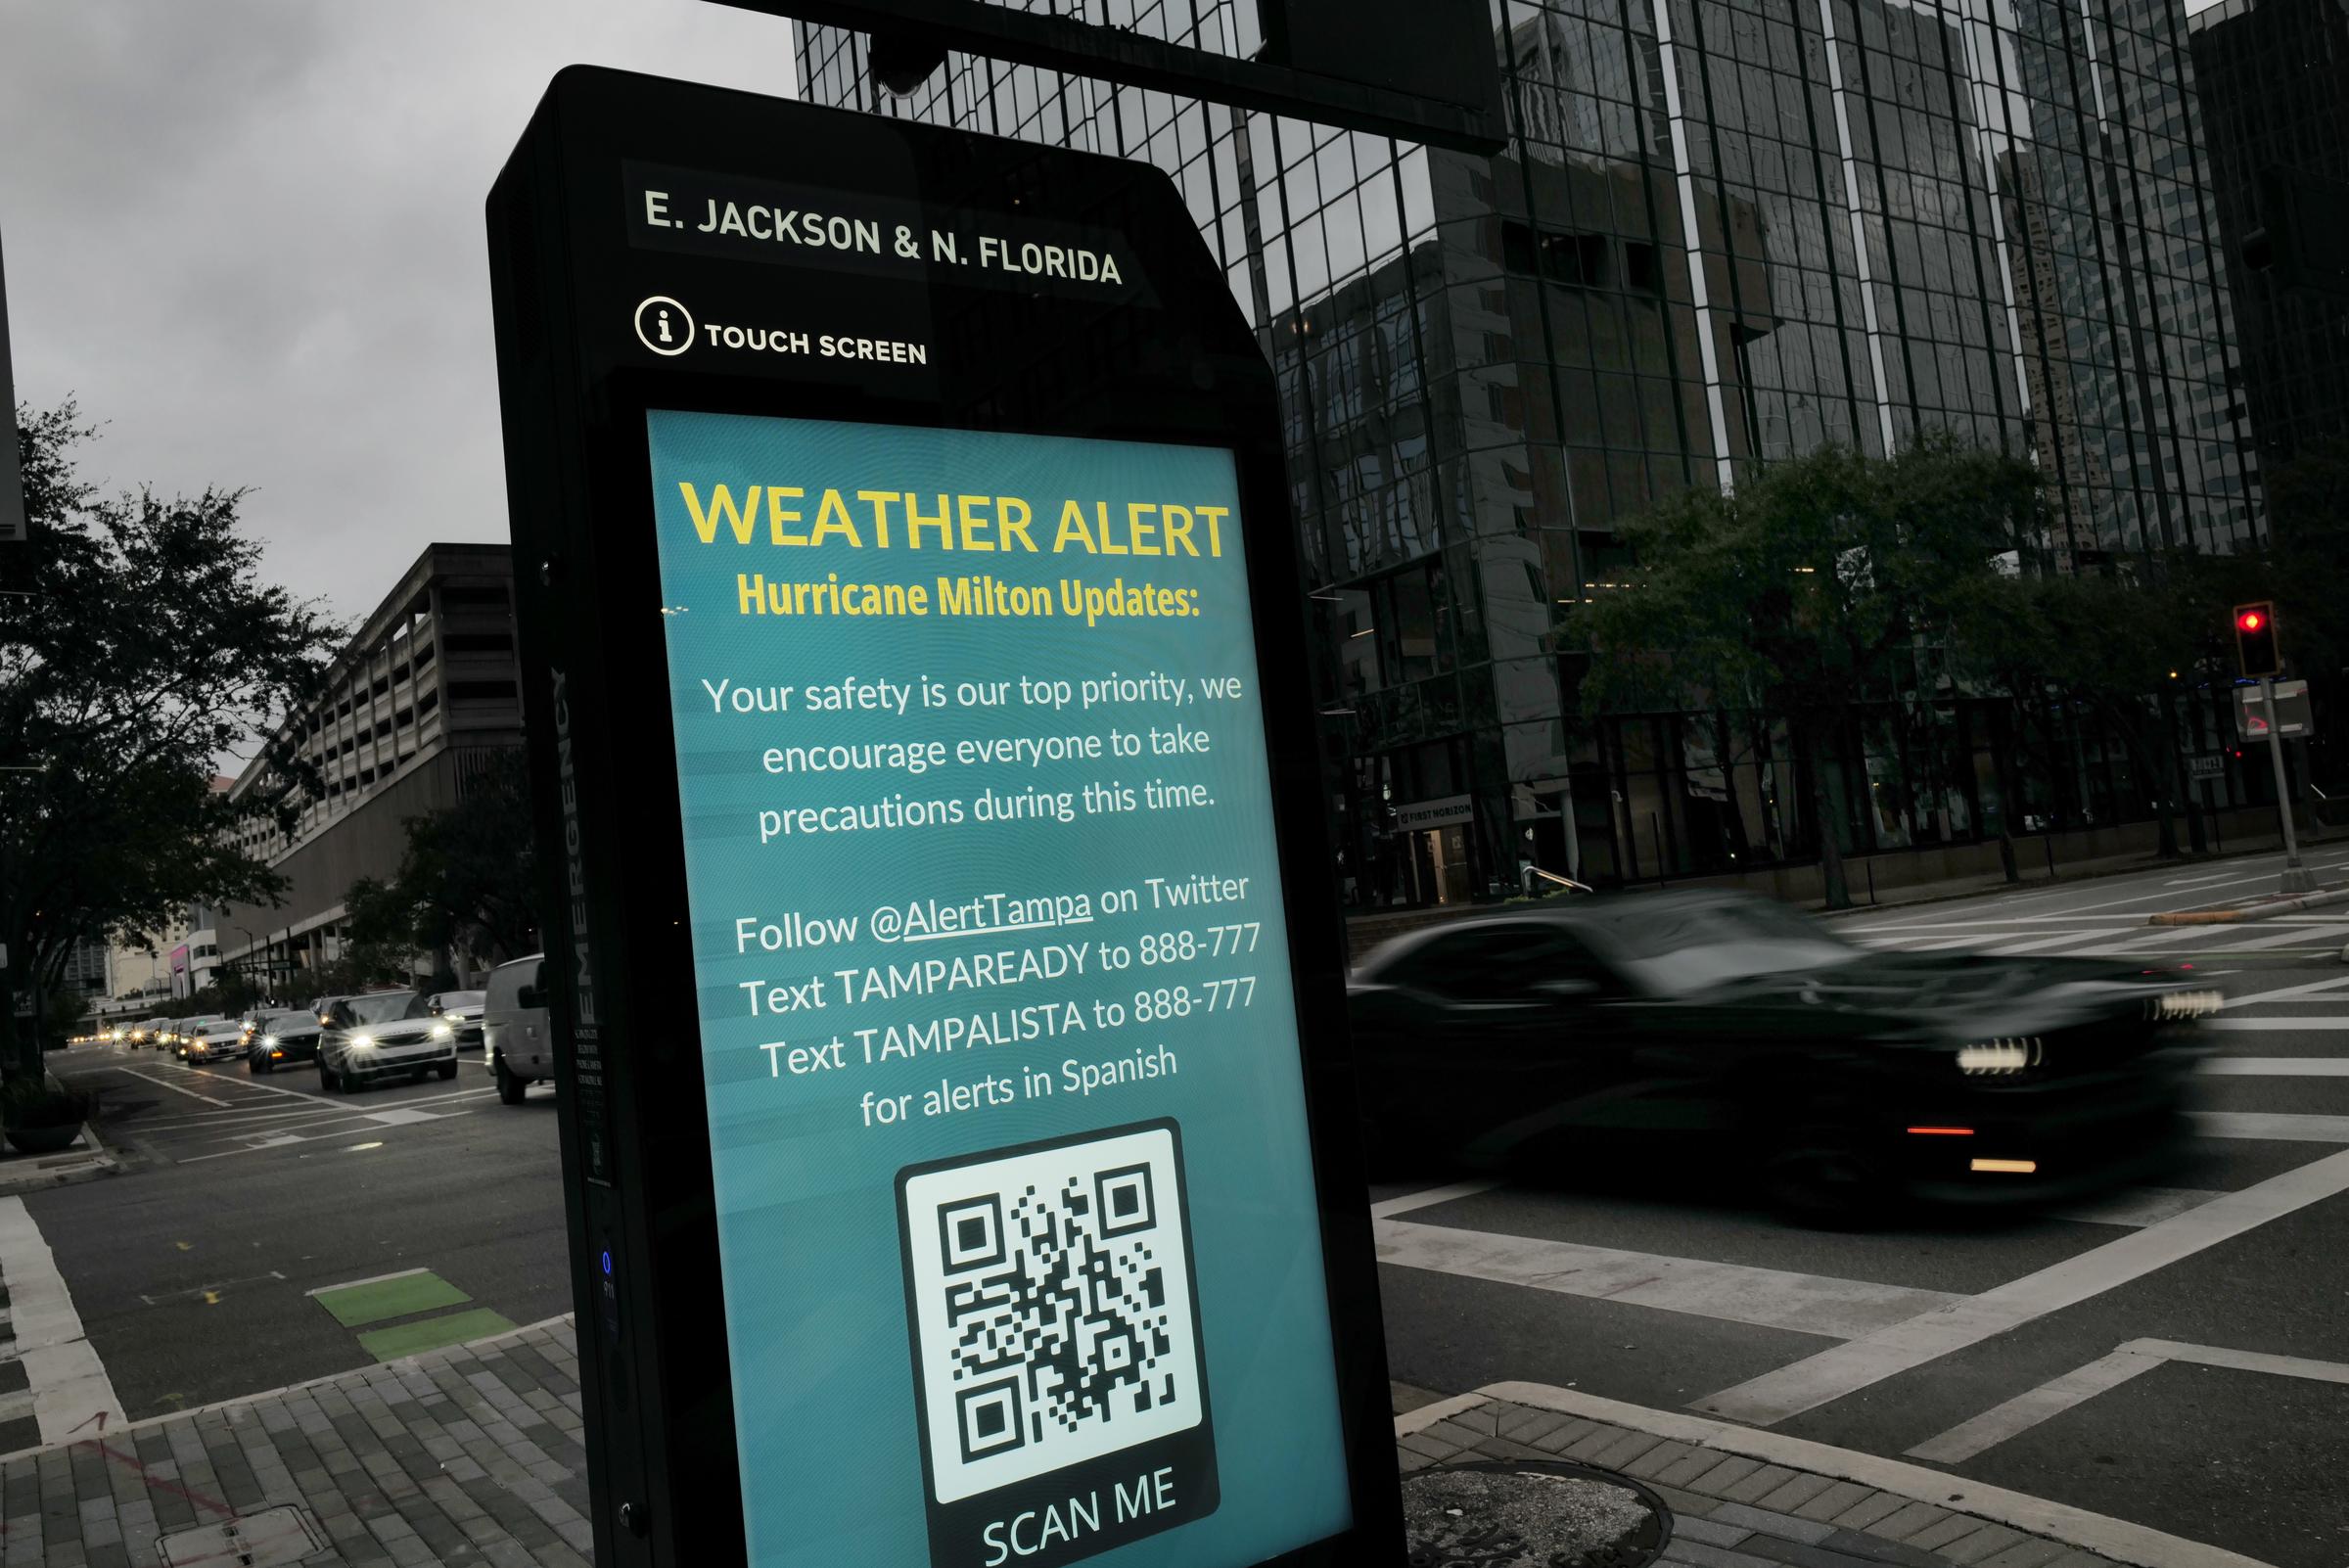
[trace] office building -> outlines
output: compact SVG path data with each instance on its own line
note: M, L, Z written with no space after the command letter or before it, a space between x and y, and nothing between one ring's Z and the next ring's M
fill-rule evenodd
M2349 438L2349 12L2336 0L2225 0L2190 19L2191 55L2244 371L2245 390L2264 463L2281 464L2316 440ZM2329 263L2333 277L2312 276L2299 265L2303 254Z
M2065 756L2017 761L2003 698L1959 696L1929 669L1820 756L1806 755L1770 714L1579 715L1578 667L1560 633L1580 605L1635 579L1617 521L1688 484L1731 486L1755 465L1838 443L1878 455L1935 430L2035 458L2050 486L2049 556L2090 571L2167 547L2240 549L2265 528L2184 60L2183 18L2151 0L1965 0L1952 8L1881 0L1523 1L1495 37L1512 136L1503 155L1483 159L956 54L904 99L876 87L860 34L802 25L799 77L813 101L1152 161L1174 177L1280 375L1297 528L1323 669L1325 753L1347 898L1357 906L1440 904L1517 893L1534 867L1603 884L1799 866L1816 859L1819 829L1798 777L1823 772L1832 830L1849 853L1964 849L1978 860L2000 831L2099 831L2144 818L2146 790L2092 723L2067 736ZM1111 22L1226 55L1254 53L1249 6L1111 3ZM1915 854L1884 864L1887 879L1925 874Z
M278 906L227 905L199 912L222 964L269 976L272 990L289 999L303 993L299 974L341 957L347 890L361 876L391 880L406 847L405 819L455 805L468 779L493 753L520 747L523 720L512 610L511 552L506 545L441 543L429 546L395 584L330 668L317 702L285 721L284 732L317 771L321 786L288 835L261 817L247 822L243 847L288 879L286 900ZM232 786L238 794L276 786L266 760L255 759Z

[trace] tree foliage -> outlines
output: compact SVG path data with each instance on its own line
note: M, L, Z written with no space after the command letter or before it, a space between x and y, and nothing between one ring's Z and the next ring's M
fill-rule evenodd
M521 751L491 752L480 767L465 777L456 806L404 820L407 842L396 875L389 882L365 877L354 883L345 898L351 941L358 948L434 953L442 959L458 950L494 964L535 951L538 926L534 898L533 841L527 770Z
M2021 460L1931 438L1883 461L1832 447L1756 471L1732 493L1692 486L1619 526L1638 559L1637 585L1584 607L1577 620L1582 644L1593 657L1583 694L1586 707L1720 707L1765 710L1785 715L1797 731L1799 748L1815 761L1842 733L1855 705L1891 695L1915 665L1917 647L1947 639L1953 610L2002 571L2001 560L2031 534L2038 503L2037 475ZM1849 903L1819 767L1810 766L1810 794L1830 906Z
M192 902L272 901L283 882L237 845L237 828L259 813L290 823L315 774L273 738L278 786L233 801L213 789L214 760L273 735L277 717L312 692L341 632L318 609L263 578L260 547L242 525L248 491L208 489L194 497L140 490L108 496L78 475L76 450L96 435L71 402L46 412L19 409L17 434L32 540L0 559L0 756L13 770L0 779L0 936L53 987L76 939L134 941L167 926Z

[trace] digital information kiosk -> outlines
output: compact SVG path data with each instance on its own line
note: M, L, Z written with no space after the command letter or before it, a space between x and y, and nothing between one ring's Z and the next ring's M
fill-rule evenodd
M1345 1052L1342 950L1315 774L1314 733L1271 373L1174 186L1152 166L584 68L557 77L490 198L488 216L525 677L599 1562L970 1568L1399 1561L1403 1553L1369 1232Z

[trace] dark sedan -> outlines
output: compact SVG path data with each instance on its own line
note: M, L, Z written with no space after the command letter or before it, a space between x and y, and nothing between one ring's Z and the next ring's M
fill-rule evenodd
M272 1011L259 1016L247 1048L248 1073L258 1075L316 1059L321 1029L319 1015L305 1010Z
M1571 1179L1580 1172L1695 1167L1727 1172L1798 1216L1822 1222L1864 1219L1897 1195L1941 1200L2051 1197L2136 1178L2167 1161L2183 1129L2184 1086L2199 1053L2189 1021L2219 1007L2219 994L2175 973L2096 960L1868 952L1786 906L1740 894L1699 893L1594 898L1443 925L1400 938L1365 960L1350 986L1366 1132L1374 1160L1414 1152Z
M458 1049L481 1049L484 1044L484 1012L486 992L481 991L452 991L439 992L427 999L431 1014L451 1026Z

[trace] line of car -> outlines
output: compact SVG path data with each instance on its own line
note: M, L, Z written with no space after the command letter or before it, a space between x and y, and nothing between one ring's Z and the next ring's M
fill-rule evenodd
M493 969L484 989L425 993L403 988L318 997L302 1008L262 1008L238 1017L152 1018L111 1033L110 1039L136 1048L153 1047L193 1065L214 1065L241 1059L253 1077L311 1063L326 1093L350 1092L380 1081L456 1077L461 1048L485 1049L502 1102L519 1105L530 1084L553 1079L551 1033L542 990L543 955L534 954Z

